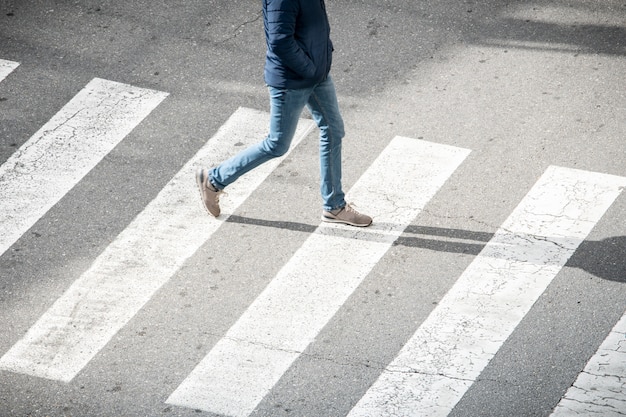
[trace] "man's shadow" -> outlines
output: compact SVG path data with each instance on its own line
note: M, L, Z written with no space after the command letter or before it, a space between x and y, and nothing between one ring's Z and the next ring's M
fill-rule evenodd
M599 241L585 240L579 246L576 251L566 264L566 266L580 268L600 278L619 282L626 283L626 236L618 236L609 238Z
M393 246L403 246L427 249L440 252L459 253L471 255L478 255L494 235L490 233L458 229L409 225L400 236L393 242ZM600 241L586 240L581 243L564 266L579 268L603 279L626 283L626 235L604 239ZM231 215L226 221L229 222L285 229L305 233L312 233L317 229L317 225L293 222L273 221L257 219L235 215ZM348 237L370 240L380 240L376 233L361 233L355 228L347 228L343 234L340 230L335 230L333 234L342 234Z
M613 281L626 283L626 236L618 236L605 239L600 241L586 240L581 243L565 265L567 267L579 268L600 278ZM400 245L426 248L432 250L478 255L493 235L488 233L463 230L413 226L409 226L404 233L394 244ZM444 236L453 241L411 236L412 233L417 233L423 236L427 235L434 236Z

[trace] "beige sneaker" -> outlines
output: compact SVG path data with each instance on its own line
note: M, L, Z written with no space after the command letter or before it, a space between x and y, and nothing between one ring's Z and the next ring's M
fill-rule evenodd
M340 209L331 212L327 211L323 211L322 220L326 222L339 223L346 224L359 227L364 227L369 226L372 222L372 218L366 215L360 213L354 209L351 205L347 204L346 206Z
M205 168L198 168L195 175L201 196L202 201L206 209L211 216L218 217L220 214L219 199L223 191L217 189L212 185L208 179L208 170Z

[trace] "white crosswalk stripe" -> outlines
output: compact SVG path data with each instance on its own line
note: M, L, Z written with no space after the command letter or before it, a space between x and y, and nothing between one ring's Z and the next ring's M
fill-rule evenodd
M396 136L348 192L351 201L375 218L373 226L363 229L320 223L227 332L218 334L216 343L190 373L176 381L178 387L162 397L168 405L227 416L244 417L254 413L360 285L417 216L470 155L471 150ZM607 174L550 166L459 278L403 347L395 347L396 358L372 377L373 385L345 409L349 417L382 416L446 416L451 412L626 186L626 178ZM217 220L204 213L193 177L196 168L224 160L245 146L258 141L265 134L270 116L264 112L240 107L141 212L43 314L6 352L0 352L0 371L71 383L136 315L272 173L289 154L262 165L228 188L228 198L221 199L222 216ZM167 93L94 78L0 167L0 257L96 166L116 146L168 97ZM578 415L623 415L626 406L625 367L626 318L624 314L552 413L554 417ZM311 120L301 119L290 153L316 126ZM0 82L21 64L0 59Z
M16 345L0 359L0 368L40 377L69 382L136 313L171 276L220 226L227 213L218 221L205 215L199 205L199 194L192 180L196 167L214 158L223 158L236 152L236 143L250 144L258 140L269 121L269 114L240 108L222 128L166 186L163 190L94 263L41 318ZM225 212L231 211L241 204L283 159L275 159L240 181L229 190L228 204L223 204ZM312 120L300 122L295 143L302 139L312 127Z
M556 417L589 416L594 415L608 417L614 417L623 416L626 408L626 312L588 363L573 385L567 392L565 396L559 403L551 416Z
M55 204L150 113L167 95L166 93L144 89L101 79L94 79L82 90L0 167L0 193L3 197L0 201L0 223L3 227L0 236L0 255L4 252Z
M168 403L234 416L248 416L290 365L304 350L389 248L394 241L468 155L467 150L410 139L396 137L350 191L351 199L367 207L377 220L375 225L363 230L347 230L343 227L321 226L316 230L235 325L175 392L168 398ZM385 189L385 195L370 191ZM387 168L393 165L398 169L392 171ZM414 175L418 168L422 174Z
M5 60L0 59L0 81L4 80L13 70L19 66L19 63L11 61Z
M381 416L446 416L463 395L565 263L626 185L626 178L556 167L550 167L463 274L374 385L350 413L350 417Z

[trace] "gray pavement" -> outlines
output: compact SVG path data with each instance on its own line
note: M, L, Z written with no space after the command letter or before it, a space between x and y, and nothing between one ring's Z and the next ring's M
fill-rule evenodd
M328 324L258 405L253 416L346 416L440 301L549 165L626 177L626 3L614 0L496 1L327 1L336 49L333 73L348 133L344 143L344 184L349 190L396 135L470 149L470 155L405 231ZM0 164L4 162L95 76L169 93L168 98L0 258L0 355L5 354L128 225L240 106L267 111L267 95L262 78L264 45L260 3L247 1L74 1L0 1L0 58L21 63L0 85ZM68 384L0 370L0 416L189 416L213 414L167 404L167 398L238 319L319 224L317 145L314 133L302 143L77 376ZM548 416L626 309L626 195L622 192L454 408L449 416Z

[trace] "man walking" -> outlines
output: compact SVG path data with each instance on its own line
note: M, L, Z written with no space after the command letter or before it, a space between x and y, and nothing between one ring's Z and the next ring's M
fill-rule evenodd
M244 174L273 158L284 155L289 148L303 109L306 105L320 130L320 142L319 146L321 181L321 194L323 201L322 221L365 227L372 223L372 218L358 212L345 201L341 183L341 147L344 134L344 125L339 109L334 85L329 74L331 68L333 47L330 38L330 28L324 0L262 0L265 33L267 48L264 76L270 95L270 122L269 133L264 140L246 149L212 169L200 168L196 173L196 178L205 207L210 214L216 217L220 215L219 198L225 188Z

